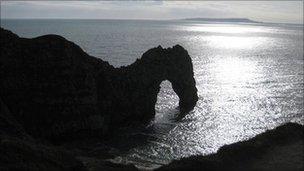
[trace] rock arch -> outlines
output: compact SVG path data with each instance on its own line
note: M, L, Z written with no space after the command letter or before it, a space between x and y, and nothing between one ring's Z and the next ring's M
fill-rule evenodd
M148 124L155 115L155 104L157 100L157 95L159 91L161 82L167 80L171 82L173 90L179 96L179 101L180 117L182 117L194 107L198 99L197 94L197 90L195 86L195 81L193 75L193 68L191 59L186 50L178 44L172 48L165 49L160 46L156 48L153 48L144 53L141 58L134 63L126 67L115 69L107 73L107 79L104 79L104 73L100 73L103 75L102 79L98 81L100 85L104 85L106 80L111 80L111 85L106 85L112 89L106 92L117 92L115 93L111 93L106 97L112 102L113 106L108 107L111 111L111 116L108 117L110 121L110 125L128 125L126 126L141 124ZM100 102L105 96L103 93L100 97ZM114 100L116 99L122 99L120 100Z

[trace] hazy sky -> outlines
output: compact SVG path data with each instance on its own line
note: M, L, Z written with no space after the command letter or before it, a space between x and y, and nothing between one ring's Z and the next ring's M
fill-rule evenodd
M303 1L229 1L158 1L66 1L62 2L56 1L1 1L1 18L79 18L102 19L162 19L175 19L196 17L215 18L235 17L242 18L248 18L259 21L268 22L302 23L303 23Z

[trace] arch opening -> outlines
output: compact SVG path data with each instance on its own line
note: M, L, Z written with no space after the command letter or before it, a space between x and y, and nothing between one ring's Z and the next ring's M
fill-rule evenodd
M157 101L155 105L155 114L154 123L167 123L172 121L176 116L179 112L178 105L179 107L179 98L172 88L172 85L170 81L166 80L164 81L162 81L160 85L160 90L157 95Z

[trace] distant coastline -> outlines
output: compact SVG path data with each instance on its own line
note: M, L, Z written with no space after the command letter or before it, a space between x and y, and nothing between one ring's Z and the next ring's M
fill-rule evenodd
M246 18L185 18L184 20L202 21L213 22L238 22L253 23L264 23L262 22L256 21Z

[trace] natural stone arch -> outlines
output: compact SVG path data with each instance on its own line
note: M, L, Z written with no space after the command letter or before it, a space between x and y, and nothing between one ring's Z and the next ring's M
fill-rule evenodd
M97 86L100 91L99 95L100 99L97 101L111 101L111 106L107 106L108 115L109 125L114 126L120 126L125 125L129 126L146 125L155 117L155 104L157 101L157 96L160 89L160 85L162 81L167 80L171 82L173 90L179 98L179 102L178 105L180 110L178 118L184 117L189 111L193 109L198 99L195 84L192 62L190 57L185 49L178 45L165 49L160 46L149 50L142 55L142 57L132 64L126 67L114 69L107 73L102 72L98 77L99 81ZM103 89L107 86L107 90ZM100 108L104 108L101 104ZM101 89L98 87L104 87Z

